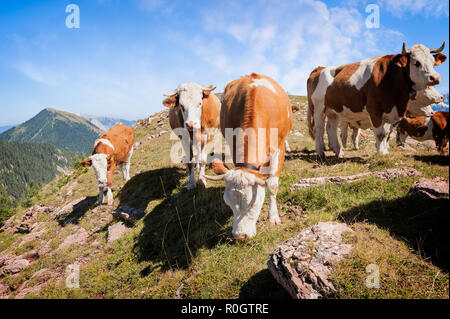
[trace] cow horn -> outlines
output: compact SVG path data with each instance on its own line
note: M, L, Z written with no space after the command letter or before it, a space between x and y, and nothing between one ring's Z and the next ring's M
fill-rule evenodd
M266 186L266 181L264 181L264 180L260 178L255 176L255 184L262 186Z
M411 52L407 50L406 51L406 46L405 42L403 42L402 51L402 55L406 55L407 54Z
M212 176L206 175L202 175L207 179L215 181L219 181L224 179L225 174L221 174L223 175Z
M437 49L432 49L431 48L430 53L439 53L443 51L445 46L445 43L447 42L444 41L441 47Z
M211 91L213 91L216 87L212 85L211 85L207 87L207 86L202 85L202 90Z
M164 94L164 96L168 97L172 97L178 94L178 91L175 89L172 93L168 94Z

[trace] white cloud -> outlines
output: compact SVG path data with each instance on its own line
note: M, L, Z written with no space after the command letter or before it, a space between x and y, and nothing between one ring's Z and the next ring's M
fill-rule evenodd
M412 15L420 14L428 16L438 17L442 15L449 17L449 2L445 0L379 0L378 3L380 4L390 12L395 15L400 17L407 13L414 14Z
M53 86L58 84L65 79L65 76L58 72L56 72L49 68L41 66L37 66L32 63L28 61L22 61L13 65L14 68L32 80L36 82L44 84Z

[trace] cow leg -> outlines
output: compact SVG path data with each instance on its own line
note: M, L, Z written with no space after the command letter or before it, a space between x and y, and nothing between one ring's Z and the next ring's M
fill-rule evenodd
M107 190L107 202L109 206L112 206L113 204L113 196L112 191L110 187L108 187Z
M340 146L337 135L338 121L338 117L334 114L330 114L328 117L327 125L326 126L328 137L329 143L329 147L333 150L337 157L342 158L344 155L343 151Z
M342 145L344 149L347 147L347 132L349 124L348 122L342 121L341 121L339 126L340 128L340 134Z
M379 127L373 129L376 136L376 143L377 153L384 155L389 153L388 150L388 145L387 141L390 129L390 125L386 123L382 123Z
M406 139L408 135L405 133L407 132L403 132L399 126L397 127L396 142L397 146L404 147L405 145Z
M98 205L102 205L103 204L104 194L104 189L103 187L99 187L98 203Z
M360 128L353 128L352 136L352 140L354 147L355 150L358 150L359 148L359 141L361 130Z
M200 159L199 157L200 163L200 167L198 181L204 188L207 188L207 184L206 180L204 176L205 174L205 170L210 142L210 137L207 133L203 135L203 140L204 142L201 148L200 153Z
M126 181L130 180L130 174L131 158L133 153L133 149L132 147L128 155L126 162L123 163L121 167L123 176L125 180Z
M279 185L279 179L278 177L272 176L267 179L267 187L269 195L269 209L268 218L270 223L278 225L282 223L281 222L278 212L276 200L276 196L278 191Z
M323 103L321 108L317 108L317 112L314 113L314 131L316 146L316 152L319 156L320 157L324 157L325 155L324 136L325 120L323 111L324 105L323 107Z
M286 152L291 152L291 150L289 144L287 140L285 140L285 148Z
M192 150L192 136L191 134L189 139L185 138L182 138L182 144L183 150L185 154L186 168L187 173L189 174L189 178L188 182L187 189L190 190L196 187L195 172L194 168L192 164L193 153Z

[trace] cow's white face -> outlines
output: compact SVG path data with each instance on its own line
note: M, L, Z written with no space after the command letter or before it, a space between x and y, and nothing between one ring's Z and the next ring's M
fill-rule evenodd
M434 67L436 64L436 58L430 53L430 49L425 46L421 44L416 44L410 48L410 79L414 82L416 90L421 90L426 88L426 86L435 85L440 83L440 75L435 71Z
M200 129L201 125L202 105L203 95L203 91L202 87L198 84L194 83L187 83L179 86L178 88L179 104L183 110L184 116L184 126L189 130L196 129Z
M443 101L443 96L433 87L428 87L423 90L417 91L416 95L416 99L410 102L408 107L408 111L411 116L430 116L434 113L430 105L439 103Z
M95 154L89 157L92 162L92 166L96 175L97 180L99 188L100 187L105 187L107 183L107 155L105 154Z
M223 197L226 204L232 209L234 217L232 231L233 236L237 239L241 239L254 237L256 234L256 224L262 207L264 202L265 192L265 187L257 184L255 175L242 170L229 170L224 177L226 184L225 192Z

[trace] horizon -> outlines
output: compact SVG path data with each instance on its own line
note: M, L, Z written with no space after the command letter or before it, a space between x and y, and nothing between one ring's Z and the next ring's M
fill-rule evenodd
M60 2L47 0L36 2L17 1L0 4L0 109L3 115L0 121L0 126L14 126L23 123L48 107L67 112L132 120L140 119L165 109L162 104L163 94L173 91L179 84L190 81L217 87L215 93L222 92L227 83L243 75L255 72L271 76L291 95L306 95L306 79L315 67L347 64L378 55L400 53L404 40L408 48L419 42L436 49L446 40L445 55L449 54L449 6L447 1L434 0L425 2L417 0L333 1L300 0L280 3L268 0L250 1L226 1L186 3L182 1L150 0L108 0ZM78 5L80 12L80 28L67 28L66 19L71 14L66 12L66 6L72 3ZM375 28L367 28L367 4L376 3L380 11L380 26ZM441 74L441 84L435 87L443 94L449 92L449 60L435 69Z

